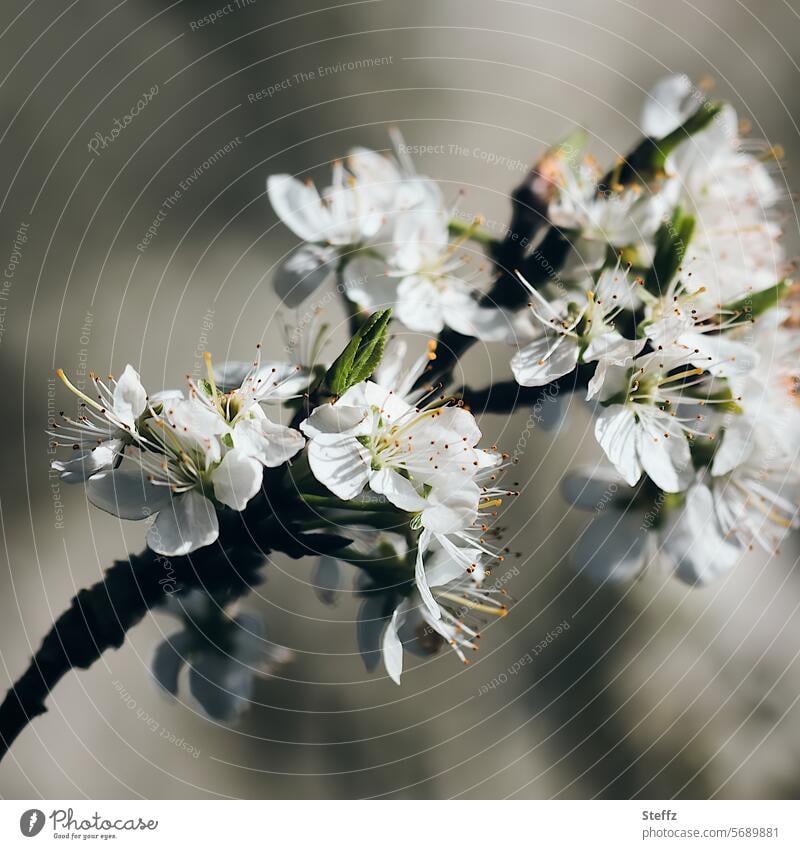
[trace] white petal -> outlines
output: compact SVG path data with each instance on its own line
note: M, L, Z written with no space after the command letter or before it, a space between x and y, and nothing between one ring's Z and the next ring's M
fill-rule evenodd
M371 472L369 483L372 490L377 493L384 495L394 505L407 512L420 512L426 505L426 500L418 494L409 480L392 469L385 468Z
M388 674L395 683L399 685L403 667L403 646L398 634L399 622L399 612L396 608L384 634L382 645L383 660Z
M311 440L308 445L308 458L311 469L317 479L341 499L348 500L356 497L363 489L369 479L371 460L369 452L356 438L344 437L335 441Z
M279 466L295 455L303 448L305 441L301 433L291 428L272 422L266 418L255 418L241 421L234 428L232 436L235 448L257 460L266 467L273 468Z
M155 486L139 471L115 470L98 474L87 481L86 490L88 500L94 505L107 512L124 519L133 520L141 520L164 508L171 500L171 493L167 487Z
M54 461L50 467L59 472L61 479L68 483L86 482L90 477L101 472L110 471L119 453L122 444L121 440L109 440L96 447L91 451L84 453L72 460L62 461Z
M732 341L720 335L700 334L686 334L680 338L680 342L692 350L692 364L707 370L716 377L727 378L743 375L753 370L758 365L759 357L758 353L743 343Z
M227 361L213 365L213 374L214 380L218 388L223 392L228 392L240 388L244 380L253 370L253 363L245 361Z
M511 368L517 382L523 386L542 386L573 371L577 365L579 352L577 341L571 337L554 337L549 335L531 343L516 354L511 361Z
M395 309L395 317L411 330L423 333L438 333L444 328L443 308L441 294L435 283L428 278L420 275L413 275L403 279L397 289L397 303Z
M338 254L334 249L321 247L314 245L303 245L292 253L275 272L273 279L273 286L276 293L287 307L294 308L298 306L324 283L333 273Z
M391 336L385 344L383 357L378 367L374 372L373 379L376 384L387 389L396 390L401 381L401 376L408 347L405 340L397 336ZM398 393L403 395L406 393Z
M427 529L422 532L419 538L415 566L415 582L417 590L425 606L430 613L433 619L437 620L441 618L441 611L431 592L430 588L427 582L424 560L424 556L432 538L431 532Z
M477 548L463 548L450 544L444 548L434 552L427 558L426 567L426 579L429 587L437 587L442 586L454 580L464 577L468 565L478 564L484 554ZM458 554L454 557L453 551Z
M610 364L621 366L628 365L641 351L647 342L646 338L630 340L615 331L610 331L595 338L587 347L583 355L584 362L603 359Z
M428 496L427 505L420 515L423 527L437 534L447 534L470 527L476 519L480 493L478 486L472 482L457 478L448 483L444 482L433 487Z
M628 484L632 486L636 484L641 476L642 468L637 457L637 426L633 412L623 405L611 405L601 411L595 423L595 436L609 460L616 468Z
M676 576L686 583L704 585L716 580L730 570L738 560L743 551L735 544L725 539L721 532L714 505L713 497L707 486L699 484L688 489L684 510L666 534L664 546L674 563Z
M270 176L267 181L267 191L269 199L276 213L286 225L302 240L308 242L323 242L327 240L327 235L331 225L330 217L323 205L318 191L311 185L285 174Z
M260 490L263 474L263 470L259 461L237 449L227 452L218 467L213 471L212 478L215 499L237 511L242 511L250 500Z
M397 219L394 236L395 251L392 257L393 265L412 274L435 263L446 249L449 239L447 216L442 210L425 208L406 211L400 214Z
M581 573L598 583L606 581L624 581L634 579L646 567L648 531L644 528L642 514L635 511L622 512L608 507L582 534L573 551L572 558L575 566Z
M677 74L665 77L658 81L651 89L643 107L641 119L641 128L644 135L660 140L682 124L691 113L691 108L686 108L686 100L692 90L692 82L686 74Z
M722 438L713 460L711 470L712 476L721 476L727 474L747 460L753 452L755 434L753 422L742 416L733 416L726 422Z
M322 435L340 435L357 436L369 434L372 425L369 408L362 406L351 406L344 403L324 404L316 407L309 417L300 424L300 430L307 436L312 438Z
M678 422L667 413L656 418L641 419L637 435L637 449L640 463L644 470L657 486L666 492L677 492L685 489L693 475L690 447L686 436Z
M115 415L128 426L130 430L134 429L135 421L144 411L147 405L147 396L138 374L131 365L127 365L121 376L117 381L113 391L113 405Z
M165 556L183 556L212 543L217 539L219 532L218 518L212 503L199 492L191 491L175 497L159 512L155 522L148 532L147 539L148 546L154 551Z

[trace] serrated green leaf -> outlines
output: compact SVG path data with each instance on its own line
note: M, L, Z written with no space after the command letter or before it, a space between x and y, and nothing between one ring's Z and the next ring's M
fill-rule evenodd
M370 377L381 361L384 349L388 324L391 317L391 308L375 313L366 320L327 372L325 382L332 394L340 396L352 386Z

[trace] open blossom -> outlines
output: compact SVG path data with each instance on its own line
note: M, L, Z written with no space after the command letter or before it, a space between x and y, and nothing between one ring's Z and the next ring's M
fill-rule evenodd
M344 164L340 160L333 163L332 185L319 192L312 183L285 174L271 175L267 181L267 193L275 212L303 243L284 263L275 276L275 290L288 306L296 306L329 278L341 257L347 257L381 235L400 212L420 206L439 207L441 199L435 183L415 173L407 155L398 153L399 160L362 148L355 148ZM402 150L402 139L393 134L398 150Z
M747 291L759 291L775 284L784 274L784 254L779 242L782 230L775 218L775 208L783 196L766 164L776 158L776 151L764 144L750 143L749 150L757 150L760 156L748 151L739 136L738 119L733 108L725 103L702 130L685 139L668 157L666 169L670 175L668 194L697 220L689 253L696 278L703 281L706 301L712 305L729 302ZM643 123L646 133L661 139L679 126L696 110L709 108L702 98L700 102L688 78L681 76L668 77L659 82L645 105Z
M548 157L550 179L555 183L557 191L548 208L548 218L556 227L575 232L588 243L598 242L620 248L648 243L659 227L669 207L669 198L663 193L638 185L628 186L601 186L602 174L597 165L590 157L580 157L577 151L556 151Z
M683 393L702 382L702 369L691 366L689 353L678 348L641 355L629 369L614 368L603 389L601 400L607 404L598 415L595 424L595 436L606 455L631 487L636 484L644 471L664 492L678 492L687 486L693 471L688 435L695 433L696 415L681 415L681 404L692 403Z
M472 415L459 406L448 406L438 399L421 406L412 405L389 388L368 380L349 389L335 402L318 406L300 427L309 440L308 453L310 465L317 479L341 499L354 499L367 485L374 492L385 496L393 504L403 510L414 512L432 509L424 487L436 489L456 479L468 484L479 469L494 466L497 461L496 455L476 447L481 435Z
M264 467L277 467L301 450L305 441L299 432L270 420L260 405L282 391L285 384L297 379L293 369L280 377L278 367L263 372L259 359L236 387L223 394L214 381L210 358L206 356L209 378L199 384L191 383L188 398L177 392L163 393L159 401L136 396L138 414L135 450L125 453L139 468L109 467L92 474L87 483L87 496L93 504L123 519L142 519L158 514L148 533L148 546L163 555L184 555L215 541L219 532L216 503L240 512L260 489Z
M437 614L432 613L428 603L415 588L393 611L382 640L382 654L387 674L399 685L402 672L404 648L416 654L431 654L444 644L448 644L462 661L468 663L466 653L477 651L481 627L489 618L502 617L507 613L503 590L485 585L487 571L483 562L484 553L483 549L460 549L456 557L450 549L437 548L427 560L425 568L425 580L437 609ZM471 569L464 571L464 561L471 562Z
M53 461L52 468L60 473L62 479L69 483L84 482L94 475L109 470L119 461L126 445L136 444L139 439L137 431L139 418L147 409L147 395L138 374L131 365L127 365L119 379L109 378L109 386L94 374L90 378L96 392L96 398L89 397L71 384L61 369L57 375L83 402L81 415L77 417L63 416L63 424L55 423L51 432L57 446L71 446L81 453L75 459L64 461Z
M534 287L529 287L532 300L531 313L541 326L543 335L518 352L512 359L511 367L517 382L524 386L542 386L573 371L580 362L597 362L596 375L589 384L587 398L591 399L599 392L608 366L628 366L645 345L646 339L628 340L616 330L614 319L624 309L630 309L635 300L632 286L625 270L618 268L602 270L593 288L574 296L585 300L582 305L568 295L554 304L549 303Z
M736 539L730 538L719 517L711 491L700 479L692 484L678 503L670 503L670 497L663 494L648 497L631 488L615 469L603 466L572 471L564 481L564 496L578 508L592 511L596 516L578 540L572 552L573 563L581 573L598 583L628 581L637 578L644 570L655 567L669 572L688 584L705 585L727 573L741 558L742 550Z
M512 316L508 312L479 304L480 292L462 276L468 267L459 252L467 236L451 240L449 229L450 212L440 207L420 207L404 211L397 215L390 247L385 257L380 249L357 255L345 267L345 295L364 309L370 311L391 305L395 317L411 330L426 333L438 333L446 326L466 335L475 336L486 341L502 341L520 331Z
M317 407L299 427L308 438L308 462L316 478L344 502L357 498L366 487L402 511L412 514L413 521L422 531L418 542L415 572L419 592L434 616L440 615L425 581L424 556L433 542L451 551L458 560L457 546L468 537L483 508L496 503L496 488L482 485L485 476L493 476L501 458L495 452L477 448L481 433L473 416L461 407L448 405L442 397L422 404L418 402L419 392L410 389L424 365L422 359L405 376L386 368L374 376L400 388L369 381L354 385L335 401ZM470 562L464 562L461 569L468 569Z

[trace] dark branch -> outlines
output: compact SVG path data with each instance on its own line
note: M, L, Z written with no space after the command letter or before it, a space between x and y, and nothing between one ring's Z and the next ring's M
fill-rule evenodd
M588 366L583 365L571 374L542 386L536 387L522 387L513 380L498 383L480 390L465 387L461 394L461 398L474 414L479 415L483 413L509 413L553 400L562 393L569 393L586 387L594 371L594 363Z
M247 514L228 514L218 542L185 557L163 557L148 549L123 561L118 561L107 571L103 580L79 592L65 612L59 616L25 672L9 691L0 708L0 760L16 738L34 718L46 712L45 702L51 691L72 668L88 668L108 649L121 647L128 631L168 596L195 588L210 593L226 591L231 598L241 597L260 581L257 574L270 551L280 551L294 557L334 550L350 541L322 534L309 535L293 533L272 514L265 520L253 521L253 510L248 508ZM257 506L263 515L265 506L261 498Z

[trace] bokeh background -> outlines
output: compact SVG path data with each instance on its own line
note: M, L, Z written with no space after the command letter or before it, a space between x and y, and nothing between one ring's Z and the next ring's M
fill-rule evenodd
M418 169L441 180L462 208L502 223L509 213L507 194L542 150L580 123L591 131L593 153L607 162L632 144L644 91L663 74L676 71L714 80L716 95L731 99L759 137L786 149L786 227L791 251L797 248L792 189L797 190L800 6L795 0L637 0L363 0L355 2L240 0L218 22L200 27L196 22L225 4L144 0L6 0L0 22L0 259L5 269L22 224L27 237L2 302L0 441L3 548L0 575L0 680L4 688L24 670L32 651L76 591L95 582L114 559L143 547L143 528L88 509L82 489L53 486L44 426L65 397L53 381L54 369L116 371L132 361L151 389L179 384L207 347L218 357L249 358L257 341L278 357L284 344L270 277L273 265L295 242L267 205L265 176L283 171L326 179L330 162L356 143L385 150L387 125L399 125L409 144L443 145L447 151L416 157ZM792 797L800 793L800 597L795 539L778 558L755 555L717 585L696 591L656 574L625 588L598 590L569 570L568 551L588 517L566 509L557 486L571 463L598 458L583 405L572 400L558 435L530 423L531 410L481 420L487 439L521 455L515 476L525 491L503 517L516 574L508 586L517 601L511 615L486 631L476 660L465 669L450 652L410 664L400 690L381 673L365 674L355 640L356 599L345 593L333 609L322 606L309 586L313 562L272 559L262 585L242 605L264 617L270 638L294 650L294 663L259 681L251 710L234 728L206 720L189 700L167 700L156 689L148 668L154 647L176 624L163 614L147 616L120 650L64 680L0 767L0 794L11 798L228 797ZM463 362L472 384L508 377L508 350L478 345ZM137 248L168 197L205 161L227 146L168 210L145 250ZM154 86L158 92L116 139L92 153L90 139L105 134ZM517 662L565 620L570 626L529 664ZM332 299L328 316L344 339L344 312Z

